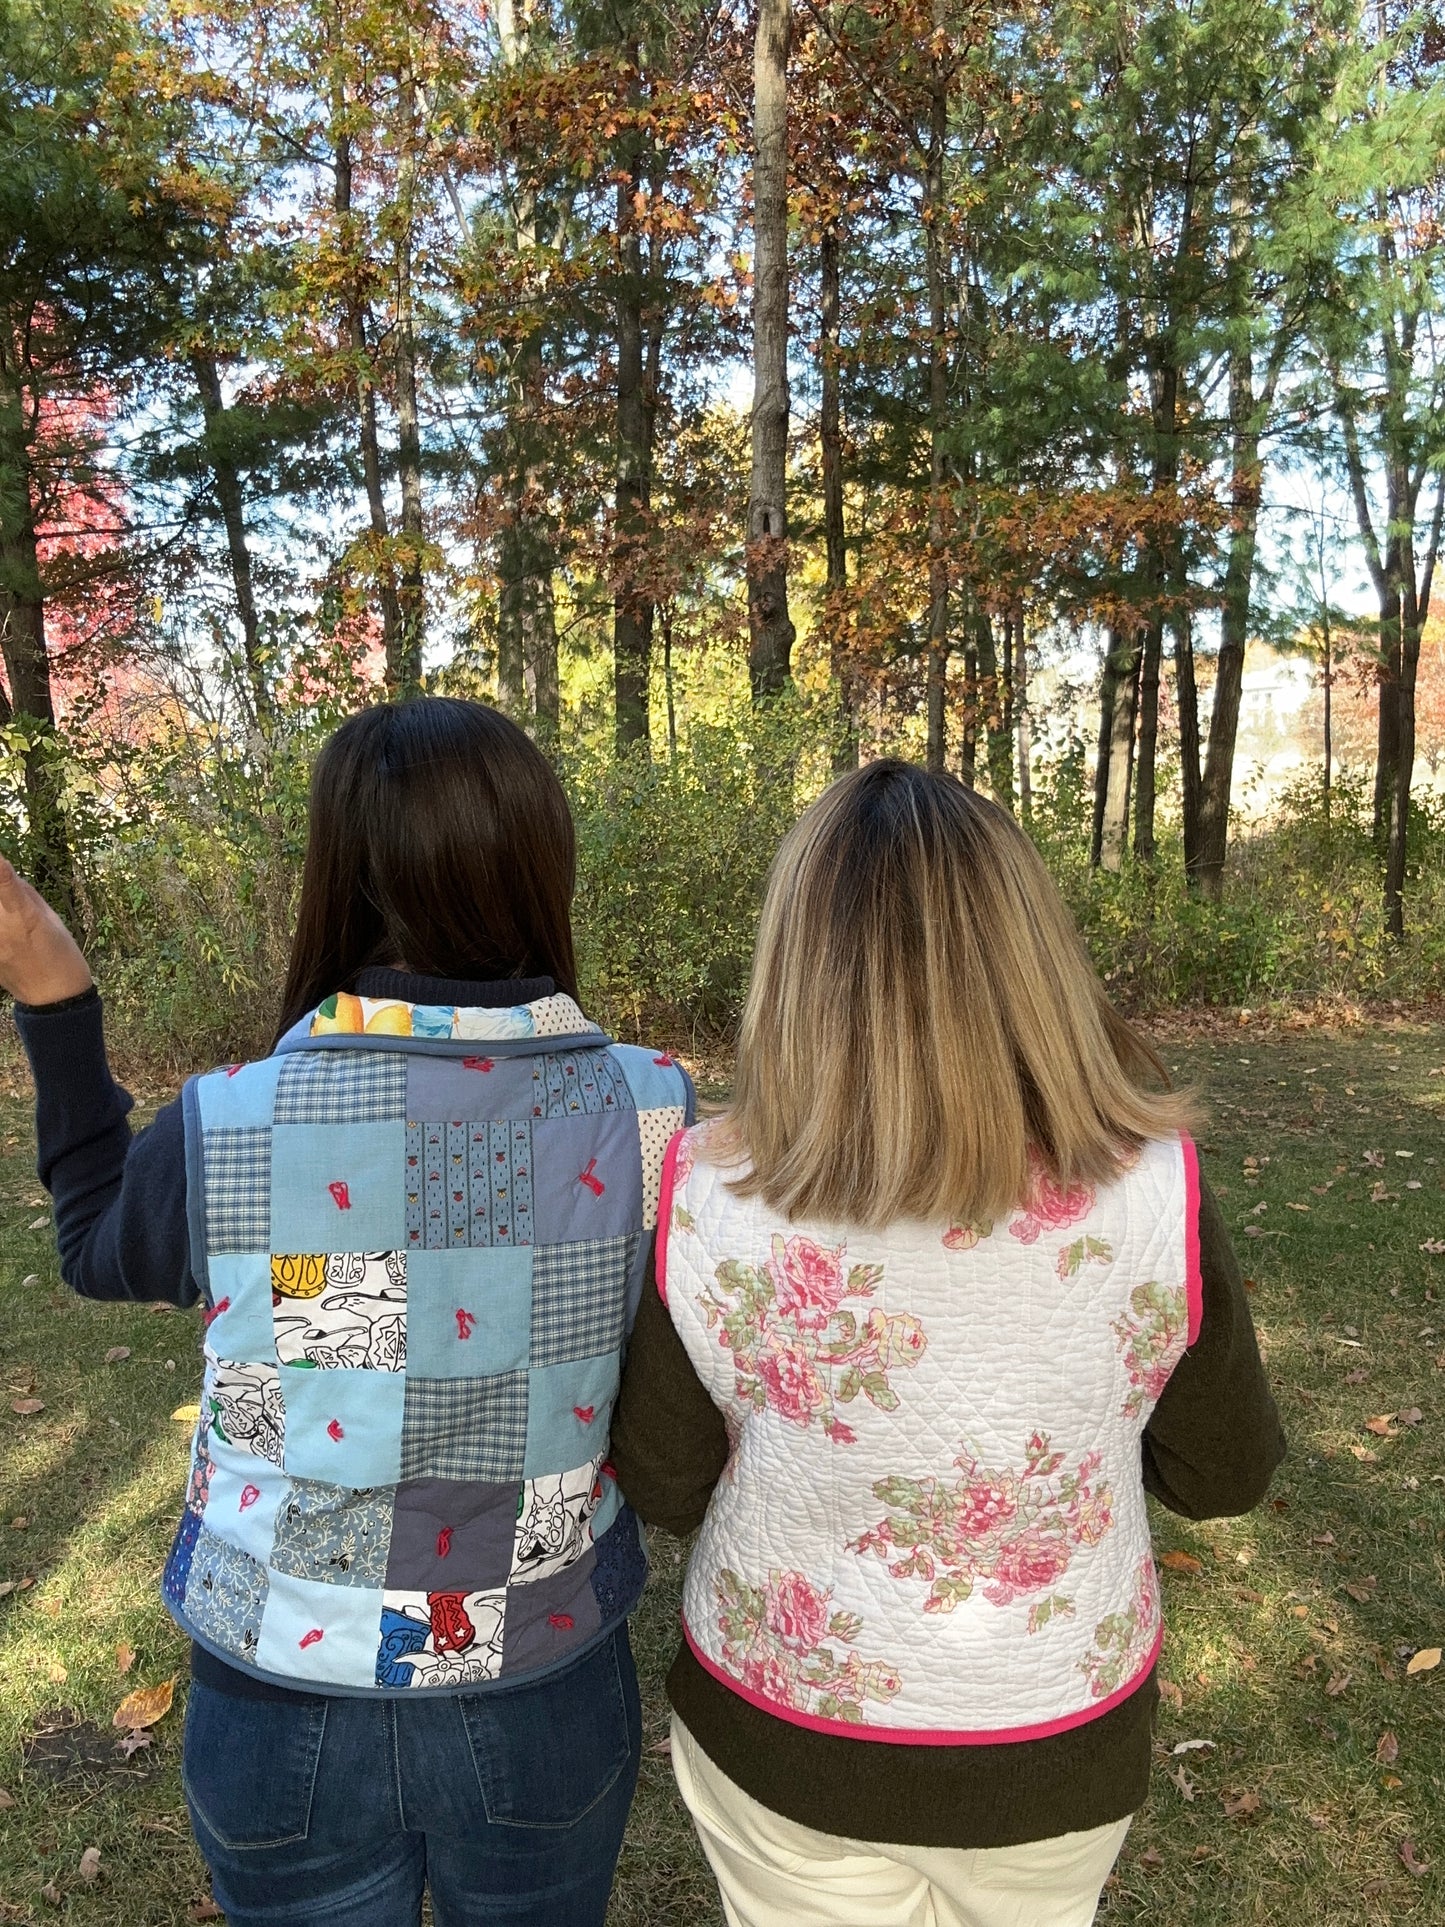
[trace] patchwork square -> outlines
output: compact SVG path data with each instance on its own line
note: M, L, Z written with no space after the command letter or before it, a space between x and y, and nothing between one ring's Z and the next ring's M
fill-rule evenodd
M405 1124L399 1120L341 1125L311 1124L277 1124L272 1131L270 1225L264 1248L280 1252L340 1252L397 1250L406 1243L400 1179L405 1152Z
M275 1350L281 1364L313 1366L320 1369L365 1369L396 1372L405 1369L407 1348L407 1273L405 1253L393 1252L274 1255L270 1260Z
M223 1443L213 1429L209 1445L209 1474L204 1511L213 1530L263 1564L269 1561L278 1502L286 1481L263 1475L254 1455Z
M232 1545L202 1524L196 1537L185 1587L185 1608L190 1625L199 1638L225 1652L229 1660L257 1665L258 1649L268 1604L269 1584L266 1566L249 1554Z
M347 1124L359 1120L384 1121L406 1118L407 1058L399 1053L346 1050L290 1053L283 1057L275 1093L274 1121L278 1124Z
M604 1356L545 1367L533 1367L529 1380L527 1439L524 1473L527 1478L563 1473L593 1459L607 1441L619 1378L616 1352Z
M643 1208L643 1227L650 1231L657 1226L662 1166L667 1148L673 1137L684 1127L685 1113L681 1104L669 1107L640 1111L637 1117L642 1166Z
M538 1580L522 1590L513 1590L508 1600L508 1622L504 1636L503 1675L537 1669L557 1663L601 1629L602 1617L592 1582L595 1554L590 1550L562 1571Z
M311 1680L363 1688L372 1680L381 1602L379 1588L316 1582L273 1569L256 1661L263 1671L297 1681Z
M476 1053L459 1056L410 1055L408 1061L405 1117L410 1119L487 1120L523 1118L530 1115L533 1087L531 1058L527 1056L492 1056L479 1044Z
M543 1579L575 1563L591 1546L593 1539L592 1520L603 1498L603 1483L598 1460L558 1476L526 1481L515 1529L511 1583L521 1584Z
M310 1480L292 1484L283 1502L274 1509L274 1535L269 1561L275 1570L309 1581L377 1589L384 1583L392 1533L394 1487L356 1489Z
M414 1250L407 1254L408 1371L422 1378L477 1377L524 1369L530 1356L532 1250L528 1247L494 1247L486 1249L432 1251Z
M207 1262L212 1303L206 1319L206 1344L216 1356L231 1359L276 1363L271 1296L271 1261L265 1250L250 1253L216 1255Z
M607 1051L600 1051L546 1053L533 1059L533 1093L532 1114L534 1118L555 1118L575 1115L612 1113L635 1110L633 1094L626 1080L614 1066Z
M279 1389L278 1367L266 1363L213 1358L208 1365L201 1401L203 1419L212 1438L281 1467L283 1462L286 1416Z
M195 1547L202 1527L201 1514L187 1507L183 1512L162 1574L161 1589L163 1600L171 1609L181 1609L184 1605Z
M202 1130L263 1127L271 1122L274 1097L282 1060L273 1057L250 1064L219 1069L195 1079L195 1092Z
M538 1246L533 1251L531 1307L531 1360L534 1365L549 1365L615 1350L624 1337L628 1278L639 1243L638 1233L604 1240Z
M266 1251L270 1243L272 1154L270 1130L264 1127L204 1129L203 1133L206 1234L206 1254Z
M401 1443L401 1477L405 1480L437 1479L501 1481L522 1477L527 1438L528 1373L519 1371L488 1376L435 1380L408 1377L405 1381L405 1412Z
M479 1246L519 1246L533 1243L532 1127L528 1121L410 1122L406 1125L404 1202L406 1248L435 1250Z
M406 1381L403 1373L345 1369L325 1370L305 1365L284 1365L278 1374L286 1418L285 1471L298 1478L317 1479L357 1489L395 1484L399 1478Z
M635 1116L631 1114L592 1115L536 1121L531 1128L535 1162L535 1226L532 1243L551 1244L611 1238L641 1229L642 1166Z
M640 1111L676 1106L683 1101L686 1074L669 1054L638 1045L614 1044L609 1054L622 1073L631 1091L636 1109Z
M375 1684L389 1688L463 1686L494 1678L501 1671L506 1591L437 1591L388 1590L384 1596L375 1661Z
M403 1483L396 1488L389 1554L384 1568L387 1589L415 1592L504 1588L510 1574L521 1482L490 1483L429 1479Z

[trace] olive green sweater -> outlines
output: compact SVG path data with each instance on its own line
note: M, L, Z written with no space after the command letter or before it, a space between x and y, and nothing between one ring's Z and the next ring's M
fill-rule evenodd
M1134 1811L1146 1797L1157 1691L1153 1672L1131 1697L1099 1718L1049 1738L985 1745L913 1746L818 1734L761 1711L705 1671L683 1644L667 1680L671 1703L708 1757L752 1797L796 1822L834 1835L920 1846L971 1848L1010 1845L1110 1823ZM1142 1467L1145 1488L1168 1509L1193 1520L1244 1513L1260 1503L1286 1447L1260 1358L1243 1281L1217 1202L1202 1185L1200 1232L1203 1308L1199 1338L1174 1371L1143 1434ZM723 1420L695 1372L650 1279L634 1330L611 1439L611 1457L624 1495L647 1522L683 1536L699 1527L728 1454Z

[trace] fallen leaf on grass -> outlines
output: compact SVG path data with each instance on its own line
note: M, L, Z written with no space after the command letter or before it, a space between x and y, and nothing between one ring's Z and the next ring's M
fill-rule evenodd
M1376 1576L1372 1575L1361 1581L1347 1584L1344 1589L1348 1595L1359 1603L1366 1603L1373 1597L1378 1583Z
M0 1582L0 1599L13 1592L26 1590L34 1586L35 1582L33 1577L26 1577L19 1580Z
M42 1898L51 1906L58 1907L63 1904L63 1896L55 1881L45 1883L40 1890Z
M101 1850L93 1845L86 1848L81 1855L77 1870L80 1878L85 1884L93 1884L99 1876L101 1865Z
M1160 1561L1161 1566L1168 1570L1192 1575L1200 1573L1203 1569L1203 1562L1194 1555L1178 1550L1172 1550L1163 1554Z
M1398 1758L1399 1746L1396 1734L1391 1730L1387 1730L1380 1736L1375 1751L1376 1763L1386 1766L1394 1765Z
M1299 1213L1308 1213L1311 1209L1311 1207L1301 1202L1287 1201L1286 1208Z
M1396 1414L1392 1412L1376 1415L1363 1421L1364 1429L1379 1437L1390 1438L1396 1436L1395 1420Z
M131 1356L131 1349L126 1346L113 1346L107 1350L104 1356L104 1363L111 1364L122 1362Z
M14 1808L17 1804L15 1797L5 1789L0 1789L0 1810L6 1810Z
M1232 1819L1249 1819L1259 1812L1262 1804L1260 1797L1255 1791L1246 1791L1236 1796L1221 1794L1225 1817Z
M1397 1422L1401 1425L1412 1427L1417 1426L1423 1422L1424 1413L1417 1407L1412 1407L1401 1411L1397 1415Z
M12 1400L10 1410L17 1416L30 1416L40 1413L45 1409L44 1402L37 1398Z
M1182 1763L1166 1776L1174 1784L1184 1800L1192 1803L1196 1795L1196 1784L1190 1777Z
M38 1275L32 1273L25 1276L21 1281L22 1288L34 1287L40 1283L40 1279Z
M1331 1546L1335 1544L1335 1539L1332 1531L1326 1530L1323 1534L1312 1536L1310 1543L1317 1546Z
M126 1642L120 1642L115 1649L116 1667L119 1674L123 1675L129 1672L134 1664L137 1656L134 1649Z
M1177 1712L1182 1710L1183 1700L1182 1690L1178 1684L1170 1680L1159 1677L1156 1682L1160 1696Z
M195 1922L217 1921L224 1919L223 1911L212 1898L208 1897L192 1904L188 1911L188 1918Z
M670 1758L672 1753L672 1744L670 1736L665 1736L648 1748L648 1753Z
M48 1215L43 1215L33 1219L26 1228L33 1231L50 1227L51 1220Z
M50 1682L56 1684L65 1683L68 1679L68 1671L63 1663L56 1661L49 1666L47 1676Z
M1435 1239L1431 1239L1421 1242L1418 1248L1422 1253L1433 1255L1440 1255L1445 1254L1445 1240Z
M1368 1382L1369 1372L1363 1368L1356 1368L1345 1374L1343 1382L1348 1385L1356 1385Z
M113 1725L122 1729L138 1730L153 1727L170 1711L173 1700L175 1680L172 1678L149 1688L140 1688L128 1695L117 1709L113 1717Z
M173 1421L188 1423L194 1423L199 1419L200 1413L199 1402L180 1406L172 1412L171 1417Z
M1352 1674L1346 1672L1342 1674L1333 1675L1328 1681L1325 1688L1327 1695L1331 1697L1339 1697L1346 1691L1352 1682Z
M1376 1464L1380 1463L1378 1454L1371 1449L1354 1443L1350 1448L1351 1453L1362 1463L1369 1464Z
M1194 1751L1205 1750L1212 1750L1217 1746L1215 1742L1209 1739L1186 1739L1175 1744L1172 1749L1172 1753L1176 1756Z
M1406 1669L1407 1675L1411 1676L1433 1670L1440 1665L1443 1650L1439 1647L1429 1647L1415 1652L1408 1662Z
M124 1759L130 1759L136 1751L150 1746L153 1742L153 1733L148 1729L134 1729L126 1732L117 1743L117 1750Z
M1163 1856L1157 1848L1151 1847L1139 1855L1135 1863L1140 1869L1149 1872L1156 1872L1164 1866Z
M1414 1841L1408 1837L1401 1841L1399 1848L1399 1856L1407 1871L1413 1876L1421 1877L1431 1872L1431 1863L1418 1859Z

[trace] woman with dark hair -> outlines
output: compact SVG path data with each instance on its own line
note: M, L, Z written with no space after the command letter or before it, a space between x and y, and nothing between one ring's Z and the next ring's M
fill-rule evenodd
M571 924L575 836L564 793L546 760L516 726L483 704L432 698L365 711L340 728L318 756L297 926L273 1054L194 1079L137 1139L106 1062L99 1000L80 949L38 894L0 862L0 985L11 992L36 1083L40 1177L53 1196L63 1278L83 1297L203 1304L205 1374L187 1498L161 1589L193 1647L183 1775L196 1836L231 1927L415 1927L428 1886L437 1926L601 1927L640 1759L640 1708L625 1624L645 1580L644 1544L607 1461L622 1353L650 1258L663 1148L694 1111L687 1075L663 1053L612 1044L579 1010Z

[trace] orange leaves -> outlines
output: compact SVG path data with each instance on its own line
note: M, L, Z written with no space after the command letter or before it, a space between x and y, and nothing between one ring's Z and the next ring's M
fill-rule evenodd
M146 1731L159 1723L171 1710L174 1695L175 1679L171 1678L151 1687L137 1689L124 1699L113 1716L113 1726L128 1732Z
M1193 1576L1203 1571L1203 1562L1194 1555L1180 1550L1172 1550L1162 1555L1158 1564L1168 1571Z

